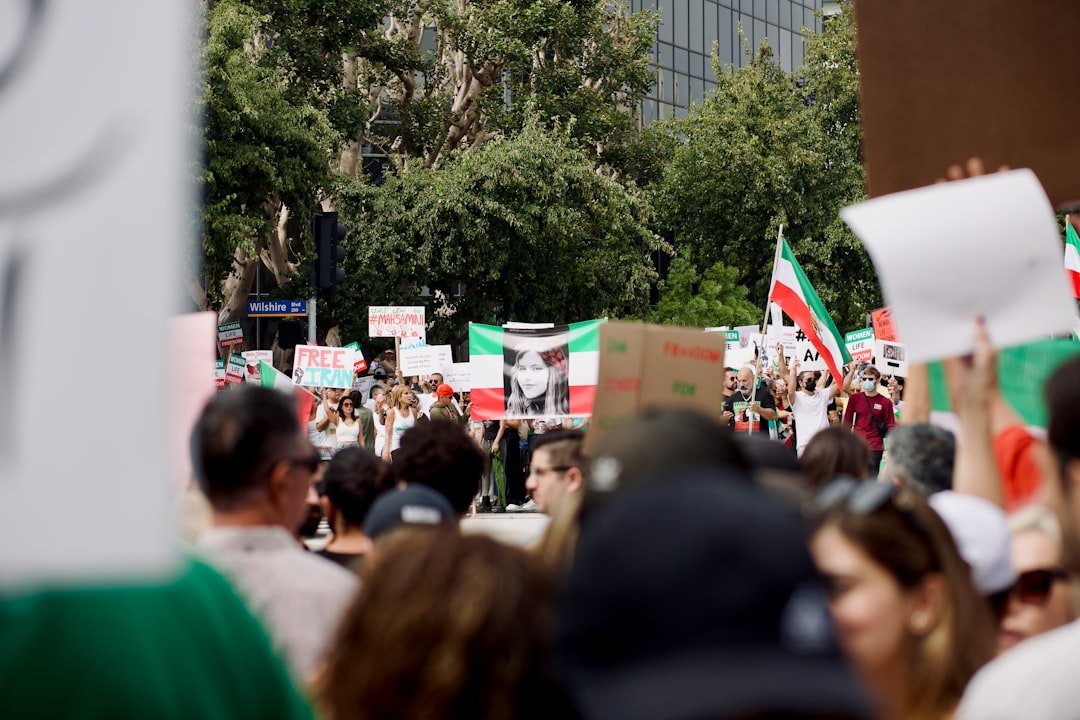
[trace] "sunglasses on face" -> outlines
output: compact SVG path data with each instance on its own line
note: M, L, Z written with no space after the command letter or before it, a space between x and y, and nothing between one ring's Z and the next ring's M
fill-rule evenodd
M1068 573L1060 568L1046 568L1026 571L1020 574L1015 585L1012 590L1012 594L1024 603L1033 605L1042 606L1046 604L1053 589L1054 583L1059 580L1064 580L1068 578Z

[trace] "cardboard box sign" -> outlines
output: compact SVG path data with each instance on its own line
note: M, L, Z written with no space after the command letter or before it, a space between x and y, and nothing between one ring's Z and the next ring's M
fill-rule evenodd
M1075 0L1040 0L1034 3L1005 0L855 0L864 163L871 197L933 184L951 166L979 156L989 171L1004 165L1033 170L1056 208L1080 207L1080 135L1077 131L1077 29L1080 25L1080 3Z
M695 329L628 322L609 321L600 326L600 357L597 393L585 446L589 453L604 434L615 430L642 410L654 407L685 407L697 409L717 419L721 417L726 337L721 333L708 333Z

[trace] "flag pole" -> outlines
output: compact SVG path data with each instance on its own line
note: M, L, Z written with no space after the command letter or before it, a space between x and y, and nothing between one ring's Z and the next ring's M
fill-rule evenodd
M765 312L763 320L761 333L764 338L770 313L771 295L771 291L775 278L776 270L782 250L783 233L783 224L781 223L778 230L773 269L772 270L765 306Z

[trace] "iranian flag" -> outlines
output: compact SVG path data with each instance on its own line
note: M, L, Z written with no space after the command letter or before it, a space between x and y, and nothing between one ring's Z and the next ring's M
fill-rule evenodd
M301 428L306 431L314 398L313 395L295 384L290 377L278 371L272 366L265 362L260 360L258 364L259 370L259 385L265 388L273 389L293 396Z
M778 236L773 274L770 287L769 300L777 304L794 322L801 329L828 367L834 378L840 381L843 377L841 367L851 359L841 336L782 235Z
M592 320L549 328L515 329L471 323L469 331L470 363L472 379L471 401L472 407L471 417L475 420L569 416L582 417L591 415L595 397L599 363L599 328L603 320Z
M1067 215L1066 218L1066 239L1064 257L1064 265L1072 285L1074 297L1080 298L1080 237Z

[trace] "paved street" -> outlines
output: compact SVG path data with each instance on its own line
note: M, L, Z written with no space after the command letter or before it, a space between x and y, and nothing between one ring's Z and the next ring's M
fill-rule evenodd
M518 546L529 545L539 540L548 522L548 517L540 513L504 513L500 514L482 514L464 518L460 523L464 533L485 533L505 543Z

